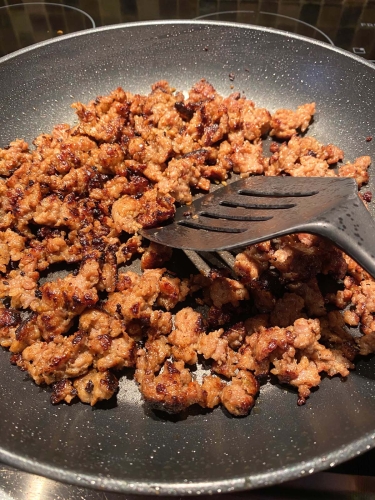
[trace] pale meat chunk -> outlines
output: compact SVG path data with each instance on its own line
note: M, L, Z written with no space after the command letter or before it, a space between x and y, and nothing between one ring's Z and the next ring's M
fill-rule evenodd
M113 338L106 334L100 335L88 342L89 351L97 356L94 361L94 365L100 373L110 369L120 370L126 367L131 367L135 365L135 352L136 346L135 341L124 332L121 337Z
M232 414L236 416L242 416L247 415L255 403L255 398L259 390L259 385L254 375L247 371L241 370L232 380L229 384L225 386L221 394L221 400L226 409Z
M172 354L175 360L183 360L185 364L196 364L198 360L197 357L197 345L199 337L203 330L203 321L201 315L193 310L192 308L184 308L175 315L175 327L171 334L168 336L168 340L172 345Z
M203 378L201 388L202 386L202 398L199 402L200 405L205 408L213 408L219 405L221 401L221 395L224 388L225 384L220 378L215 376L208 375Z
M269 265L268 259L268 255L258 249L258 245L253 245L245 249L244 251L237 254L234 267L235 271L239 274L244 282L248 282L254 280L259 279L261 275L264 271L268 269Z
M285 109L279 109L272 115L270 123L271 128L270 135L282 139L290 138L299 131L304 132L306 131L315 112L315 103L309 103L297 107L296 111Z
M369 177L368 169L371 163L371 158L368 156L363 156L356 159L353 163L349 163L342 165L339 169L339 177L351 177L355 179L359 187L363 186L363 185L368 183Z
M238 306L240 301L248 299L249 295L247 289L239 282L235 280L229 278L220 278L214 279L212 284L210 288L210 297L215 307L220 308L225 304L229 303L234 306Z

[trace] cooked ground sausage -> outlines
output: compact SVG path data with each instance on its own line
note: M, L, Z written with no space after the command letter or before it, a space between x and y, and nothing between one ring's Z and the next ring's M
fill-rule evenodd
M208 276L195 275L183 278L167 269L174 252L169 248L142 241L138 229L163 224L174 217L176 204L190 204L196 191L208 192L212 183L226 182L233 175L354 176L359 187L368 182L369 157L364 156L342 165L344 151L331 144L325 145L304 134L315 112L315 103L302 104L297 110L281 109L271 113L237 92L224 98L203 78L184 96L165 81L155 82L149 95L132 94L119 88L86 104L74 103L79 123L72 127L63 123L34 140L34 149L19 138L0 151L0 345L12 351L11 362L27 372L37 384L52 385L52 403L70 402L75 398L92 405L115 395L121 373L131 367L146 404L168 412L181 412L194 403L209 409L221 404L234 416L248 415L259 392L258 378L272 374L298 391L298 404L303 404L313 388L319 384L322 372L347 377L357 355L375 353L375 281L350 258L325 239L307 234L290 235L248 247L235 256L236 279L216 269ZM55 264L67 267L65 277L41 279ZM120 268L133 258L140 258L142 274ZM326 275L337 284L337 290L328 292L321 287L321 277ZM274 139L269 156L264 152L262 138L269 133ZM363 336L353 339L346 326L358 326ZM194 373L198 363L207 371L200 380ZM205 315L190 306L194 301L207 310Z

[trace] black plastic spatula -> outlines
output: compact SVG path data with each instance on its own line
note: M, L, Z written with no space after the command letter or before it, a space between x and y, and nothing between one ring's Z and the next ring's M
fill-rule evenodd
M305 232L320 235L329 239L354 259L375 278L375 223L358 194L357 184L354 179L331 177L268 177L260 176L242 179L219 189L194 201L191 205L178 208L173 222L162 227L141 230L143 236L158 243L180 249L208 252L233 249L291 233Z

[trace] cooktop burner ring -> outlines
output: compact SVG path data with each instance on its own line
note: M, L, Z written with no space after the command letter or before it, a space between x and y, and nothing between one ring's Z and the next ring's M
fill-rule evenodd
M95 28L96 24L93 18L86 12L81 9L77 8L76 7L60 3L52 2L26 2L24 3L20 3L2 6L0 6L0 10L6 9L10 9L13 7L22 7L36 5L48 6L52 6L70 9L80 13L87 17L90 21L92 23L92 27Z
M264 15L276 16L282 18L292 20L300 24L307 26L321 34L327 41L327 42L333 46L335 45L328 35L318 28L306 22L293 17L271 12L260 11L257 13ZM256 14L256 11L248 10L231 10L229 11L220 11L202 15L194 18L196 20L206 19L217 15L234 14Z

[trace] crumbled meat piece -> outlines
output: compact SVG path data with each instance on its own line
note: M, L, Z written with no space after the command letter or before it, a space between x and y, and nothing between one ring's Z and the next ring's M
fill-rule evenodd
M321 327L321 334L322 342L328 347L336 350L340 350L343 355L350 361L353 361L358 353L355 340L346 327L345 314L343 314L339 311L329 311L326 317L320 319Z
M220 329L214 331L207 334L204 333L199 336L198 347L197 346L198 353L203 355L205 359L212 359L216 361L225 361L227 352L228 340L224 336L224 329Z
M128 95L122 89L118 88L108 96L99 97L94 101L90 102L87 106L77 102L71 106L75 109L80 122L76 130L80 135L85 135L97 141L111 143L120 138L122 129L129 112Z
M262 272L268 269L269 265L269 259L267 253L261 251L258 245L253 245L237 255L236 258L234 268L236 272L241 278L244 283L249 282L253 280L259 279Z
M69 379L63 379L57 382L52 385L52 389L51 400L52 404L56 404L62 401L69 403L77 396L77 390L73 386L73 382Z
M241 346L246 335L246 331L245 324L242 322L233 325L227 330L226 330L224 334L227 340L228 340L228 344L230 348L236 350Z
M328 273L327 264L327 259L329 252L329 247L324 244L320 244L320 239L317 245L310 246L300 241L298 237L296 235L280 238L275 245L270 261L275 268L280 272L283 278L288 281L304 281L312 278L321 272Z
M269 164L266 168L266 175L279 175L283 173L295 176L331 176L335 175L333 170L329 167L343 159L343 151L331 144L324 146L312 137L299 137L294 134L289 141L274 149L273 155L271 156Z
M199 402L200 405L205 408L213 408L221 403L221 394L225 386L225 384L220 378L215 376L208 375L203 378L202 385L202 398Z
M339 169L339 177L351 177L355 179L359 187L363 185L368 183L369 179L368 169L371 163L371 158L368 156L363 156L356 159L353 163L349 163L342 165Z
M111 369L120 370L126 367L131 367L135 365L135 352L136 346L135 341L124 332L122 336L114 339L105 334L97 337L89 342L90 351L97 354L97 358L94 362L94 366L101 372Z
M120 336L125 331L122 322L118 319L99 309L91 308L92 309L87 309L80 315L79 322L79 330L86 333L89 338L95 338L99 336L108 335L113 338Z
M5 348L10 348L15 338L16 333L18 325L22 322L20 313L16 310L12 309L0 308L0 345Z
M13 262L21 260L25 246L25 238L16 233L9 228L4 232L0 232L0 272L6 273L6 268L10 261L14 261Z
M309 103L297 107L296 111L285 109L279 109L272 115L270 123L271 128L270 135L275 136L280 139L286 139L291 137L299 131L304 132L306 131L315 112L315 103Z
M157 305L164 308L168 311L173 309L178 303L183 301L186 297L189 291L188 285L186 280L181 280L178 278L165 275L160 279L160 293L157 300Z
M215 307L220 308L225 304L231 303L234 306L238 306L240 301L248 299L249 295L247 289L239 282L235 280L228 278L218 278L214 279L212 284L210 288L210 297Z
M352 286L352 292L351 303L353 304L355 313L357 314L360 319L360 323L361 329L364 334L369 334L375 331L375 281L372 279L365 279L357 286Z
M51 384L65 378L77 377L86 373L93 362L93 355L88 351L84 337L79 332L74 335L67 337L58 336L51 342L36 342L24 349L22 353L22 358L17 364L28 372L37 384Z
M104 310L111 315L118 317L123 320L126 325L135 319L140 319L144 321L150 321L153 311L152 307L157 303L168 309L175 306L179 301L184 299L188 291L185 282L181 282L178 278L168 278L163 276L165 269L150 269L144 271L143 275L139 276L131 271L127 273L119 276L119 283L117 288L121 290L109 294L107 300L104 305ZM126 286L118 286L122 283L126 283Z
M175 328L169 336L168 340L172 345L172 356L177 360L183 360L185 364L197 364L197 345L199 337L203 329L203 321L201 315L190 308L184 308L176 314L175 321Z
M154 227L173 217L175 212L174 200L171 196L159 194L158 190L154 189L146 192L138 199L128 195L122 197L113 203L112 210L112 215L115 226L118 231L124 231L133 234L143 227L147 228Z
M255 403L255 398L259 390L259 384L253 374L249 371L241 370L232 380L229 384L225 386L221 394L221 400L226 409L232 414L236 416L243 416L247 415Z
M169 261L172 256L172 248L161 245L151 241L149 246L142 255L141 260L141 265L142 269L150 269L159 267L163 267L164 264Z
M9 272L6 278L6 280L0 281L0 298L10 297L10 307L17 309L26 309L35 303L36 298L35 293L37 289L37 282L39 278L39 272L34 272L26 273L17 269Z
M128 261L134 257L138 253L142 253L143 250L141 237L138 235L134 235L128 239L125 243L121 244L118 249L116 255L118 265L122 264Z
M8 148L4 149L0 149L0 176L10 176L16 170L31 159L31 154L29 150L28 144L23 140L18 139L11 142Z
M179 361L173 362L167 361L164 365L162 371L157 375L147 375L143 377L140 387L140 390L146 402L153 408L163 410L169 413L178 413L192 405L198 403L203 400L202 389L198 382L193 380L190 371L184 367L184 361Z
M299 398L299 404L303 403L309 395L311 388L318 385L320 381L320 372L324 371L331 376L338 374L345 377L349 374L348 369L353 367L351 363L343 356L333 350L328 349L318 342L320 335L320 325L318 320L307 320L302 319L295 321L293 326L286 330L286 344L281 346L282 352L271 355L274 368L270 371L278 377L281 382L285 382L298 388ZM298 349L300 353L300 360L296 359L293 350Z
M87 374L77 378L74 380L73 385L78 397L83 403L87 403L94 407L97 402L110 399L118 389L118 381L114 374L108 371L100 372L91 369Z

